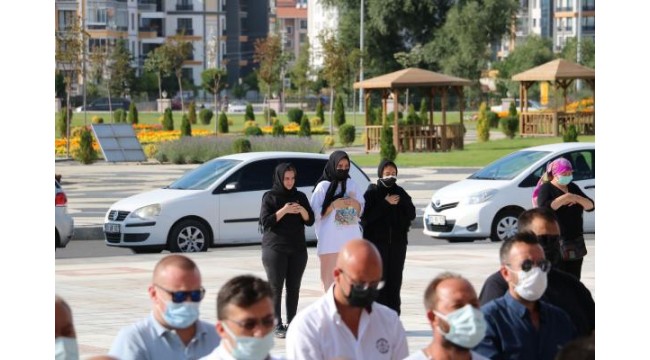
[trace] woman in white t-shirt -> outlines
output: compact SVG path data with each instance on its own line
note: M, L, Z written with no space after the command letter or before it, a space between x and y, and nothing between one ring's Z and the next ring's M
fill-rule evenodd
M319 255L321 271L321 279L324 291L328 290L333 281L333 272L340 247L349 240L363 238L359 223L359 219L364 205L364 191L359 189L357 185L349 176L350 162L348 155L343 151L336 151L331 154L322 174L313 192L310 203L315 215L315 230L318 241L317 246L317 254Z

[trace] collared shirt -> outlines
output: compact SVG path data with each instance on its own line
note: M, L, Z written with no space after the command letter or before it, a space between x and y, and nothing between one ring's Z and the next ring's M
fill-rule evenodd
M207 322L199 320L196 323L196 333L187 346L182 341L175 331L166 328L159 323L151 312L147 318L121 329L114 341L108 354L123 360L196 360L209 354L219 345L220 339L216 331L215 326Z
M408 356L408 347L404 328L396 312L389 308L376 302L372 304L370 311L362 310L356 338L343 321L337 310L334 298L333 284L326 294L296 315L289 327L286 339L286 350L287 358L299 360L306 359L314 360L339 358L360 360L367 359L403 359Z
M576 331L567 314L559 308L543 301L537 302L540 319L539 330L533 326L528 309L508 293L486 304L481 309L484 314L487 325L486 335L479 345L473 350L491 359L553 360L560 348L575 337Z
M226 349L222 342L214 351L207 356L200 359L201 360L238 360L233 357L231 353ZM264 360L280 360L283 358L270 355Z
M403 360L430 360L431 358L421 350L416 351L418 352L413 353L408 357ZM487 360L489 359L473 351L470 352L471 358L471 360Z

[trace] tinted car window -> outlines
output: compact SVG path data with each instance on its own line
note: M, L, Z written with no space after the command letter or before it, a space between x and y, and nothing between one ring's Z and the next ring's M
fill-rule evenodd
M595 153L590 150L585 150L581 151L577 151L563 154L563 155L555 157L542 166L539 167L527 177L519 185L519 187L530 187L535 186L545 170L548 164L560 157L564 157L572 163L573 171L573 180L575 181L586 180L595 178Z
M302 187L306 186L313 187L315 186L316 182L322 174L324 168L327 161L326 159L291 159L291 163L295 166L297 174L296 179L297 184L295 185L298 187Z
M534 163L548 154L546 151L518 151L492 163L470 176L469 179L494 180L510 180L519 175L523 171L529 167L531 163Z
M274 159L268 159L249 163L230 176L218 189L223 192L225 185L235 183L237 184L236 188L230 192L256 191L263 190L267 190L271 189L272 185L273 172L278 161Z
M171 189L192 190L199 190L206 189L212 185L217 179L240 162L239 160L232 160L218 159L206 163L185 174L180 178L167 187Z

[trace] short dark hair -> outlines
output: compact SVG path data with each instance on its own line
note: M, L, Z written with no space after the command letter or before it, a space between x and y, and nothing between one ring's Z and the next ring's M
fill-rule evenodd
M549 208L545 207L536 207L522 212L518 218L518 231L523 232L529 232L532 223L535 218L540 218L547 222L551 223L558 223L557 217L554 211Z
M443 281L449 279L465 279L460 275L455 273L449 272L443 272L433 279L428 286L425 291L424 296L424 304L426 309L429 310L435 309L438 301L437 290L438 285Z
M515 233L513 237L509 239L504 241L500 249L500 261L502 265L507 263L509 254L512 247L515 243L525 243L531 245L540 245L536 235L529 231Z
M227 318L226 309L227 305L232 304L236 306L246 308L251 306L265 298L273 298L272 291L267 282L253 275L240 275L231 279L222 286L217 296L217 316L218 320L223 320Z

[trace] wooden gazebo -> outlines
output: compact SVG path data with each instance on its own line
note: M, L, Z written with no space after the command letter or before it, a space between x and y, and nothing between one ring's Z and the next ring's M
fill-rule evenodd
M392 94L394 118L393 123L393 142L398 152L411 151L447 151L453 147L462 149L464 135L463 114L464 96L463 87L472 84L469 80L445 75L417 68L409 68L402 70L354 83L354 89L366 89L365 98L366 152L379 151L382 125L369 125L371 91L380 90L382 102L382 119L386 120L387 101ZM420 125L398 125L398 119L399 99L400 91L407 88L426 88L429 102L429 113L427 122ZM459 98L460 124L446 124L446 115L448 94L449 90L455 91ZM441 96L442 125L433 125L434 98L437 94Z
M583 79L595 92L595 70L563 59L557 59L512 76L512 80L520 82L520 136L560 136L560 129L565 130L571 125L575 125L580 135L595 135L595 111L583 111L567 112L567 88L577 79ZM550 111L532 112L528 111L528 89L536 82L548 82L557 90L562 89L564 104L562 110L557 109Z

